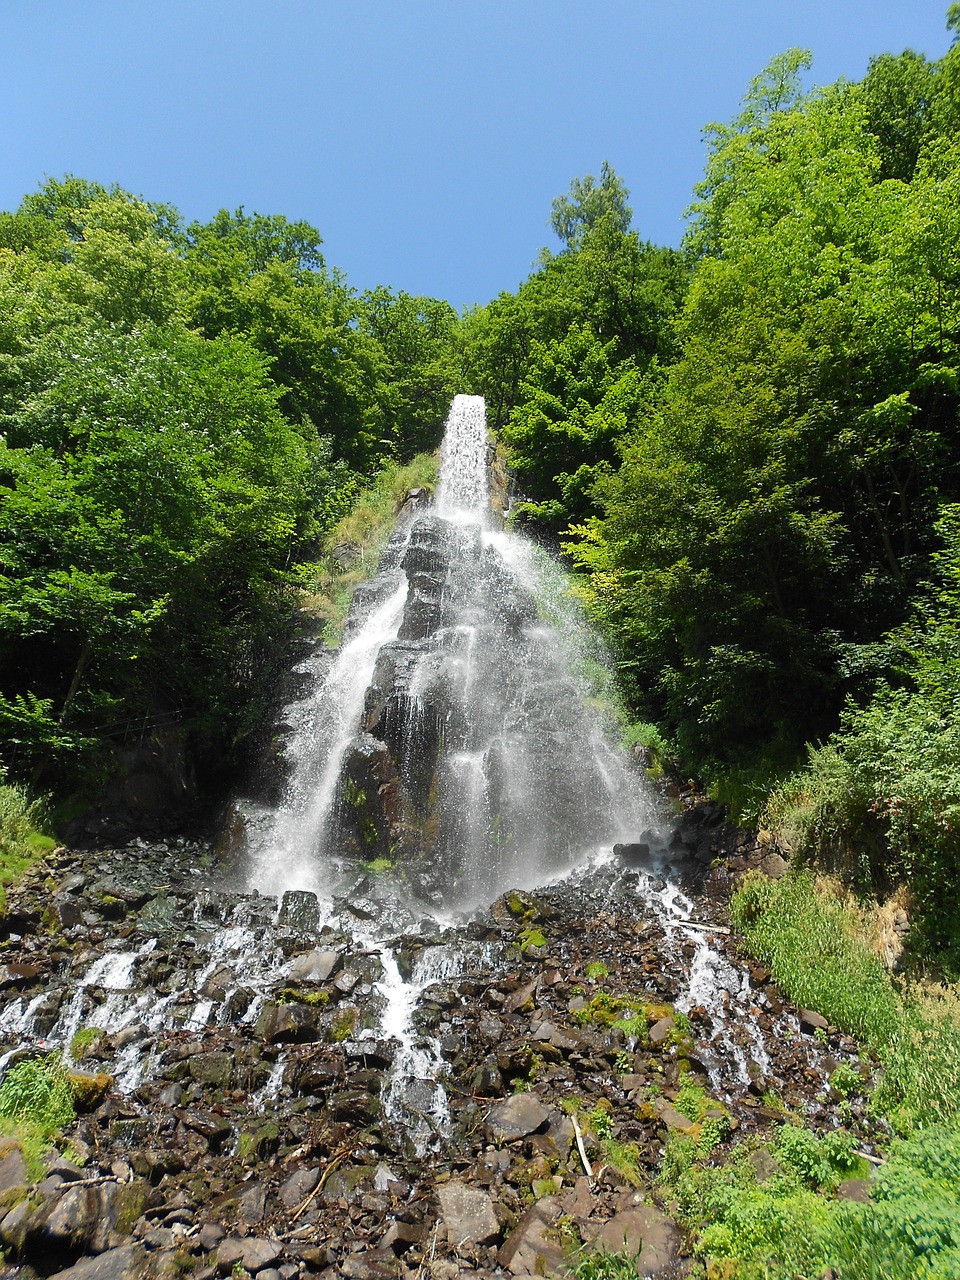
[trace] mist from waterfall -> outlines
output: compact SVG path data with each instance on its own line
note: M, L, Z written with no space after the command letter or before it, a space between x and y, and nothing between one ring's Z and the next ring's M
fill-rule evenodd
M490 900L508 887L533 887L659 824L652 794L608 737L608 730L590 704L592 691L584 673L594 644L558 579L528 538L497 528L491 507L484 403L480 396L456 396L446 425L435 504L428 513L409 519L396 531L366 612L351 617L346 640L331 667L286 714L289 778L285 797L255 841L249 865L249 885L269 894L306 888L329 900L359 864L390 865L407 892L436 909L469 907Z

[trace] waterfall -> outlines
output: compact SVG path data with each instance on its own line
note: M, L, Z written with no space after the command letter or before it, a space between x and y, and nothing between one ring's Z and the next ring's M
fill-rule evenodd
M408 895L437 909L471 907L510 887L531 887L659 824L651 794L607 739L607 729L590 704L588 635L568 601L556 609L556 585L528 539L496 527L490 502L484 402L480 396L456 396L446 425L434 508L398 529L366 613L352 617L345 647L308 697L288 710L288 792L257 843L249 864L249 885L270 893L307 888L329 899L337 892L343 867L389 866Z

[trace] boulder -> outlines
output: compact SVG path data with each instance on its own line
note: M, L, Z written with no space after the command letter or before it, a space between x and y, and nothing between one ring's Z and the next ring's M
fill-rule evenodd
M274 1002L265 1002L256 1022L256 1034L268 1043L305 1043L318 1039L319 1012L316 1007L298 1003L282 1005Z
M283 1246L279 1241L252 1237L226 1237L217 1248L216 1263L217 1269L221 1275L228 1275L239 1262L241 1268L251 1274L255 1274L269 1267L282 1256Z
M667 1270L676 1260L680 1242L680 1234L676 1224L651 1205L638 1205L621 1211L607 1222L592 1246L606 1253L625 1253L635 1260L634 1265L641 1276L655 1276Z
M532 1093L520 1093L505 1099L491 1107L486 1120L487 1132L494 1142L513 1141L527 1136L542 1128L550 1116L536 1095Z
M466 1243L481 1245L489 1244L499 1239L500 1229L490 1197L480 1188L470 1186L459 1180L455 1179L437 1186L436 1193L440 1204L442 1220L448 1242L456 1248Z
M290 962L287 971L290 980L296 982L309 982L322 983L327 981L342 963L342 954L337 951L316 949L296 955Z
M560 1201L554 1196L547 1196L527 1210L500 1250L498 1257L500 1265L516 1276L563 1276L571 1274L568 1251L563 1246L556 1224L562 1212Z
M148 1256L141 1245L129 1244L108 1250L94 1257L87 1257L67 1269L56 1273L50 1280L145 1280L151 1273Z

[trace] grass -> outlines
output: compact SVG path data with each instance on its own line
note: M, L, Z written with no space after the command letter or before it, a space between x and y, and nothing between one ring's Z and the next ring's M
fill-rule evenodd
M397 514L408 490L422 487L432 492L436 484L438 465L437 455L421 453L408 464L390 463L358 497L350 512L338 521L326 535L320 561L302 567L301 574L305 606L312 612L326 619L325 637L331 646L339 643L353 593L357 585L375 574L380 556L393 530ZM342 562L344 550L349 550L354 562L345 566Z
M20 785L8 782L0 771L0 912L6 908L6 886L17 881L34 863L55 848L56 842L40 830L46 820L44 801L31 798L26 789Z
M863 914L850 898L839 898L831 882L818 881L807 871L774 882L760 876L748 878L731 901L732 915L752 952L768 964L777 983L795 1004L815 1009L842 1030L854 1036L882 1067L881 1080L870 1100L877 1115L886 1118L898 1133L907 1134L920 1126L960 1121L960 1000L955 989L906 984L895 980L869 948Z
M20 1145L30 1174L35 1178L42 1176L43 1158L53 1139L59 1131L75 1119L75 1111L68 1076L59 1054L52 1054L46 1057L29 1058L14 1064L6 1073L0 1086L0 1132Z

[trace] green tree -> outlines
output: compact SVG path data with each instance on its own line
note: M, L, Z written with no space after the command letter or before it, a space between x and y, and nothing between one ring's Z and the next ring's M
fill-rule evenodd
M580 247L584 237L604 216L609 216L618 231L624 233L628 231L632 218L632 211L627 203L629 193L625 185L607 161L603 161L599 181L592 175L574 179L566 195L558 197L552 203L550 225L557 236L570 251Z

